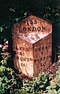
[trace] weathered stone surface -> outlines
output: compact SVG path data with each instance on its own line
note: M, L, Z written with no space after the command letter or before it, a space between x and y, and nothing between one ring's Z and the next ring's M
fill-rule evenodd
M22 74L26 74L25 75L30 77L37 76L41 70L42 71L43 71L47 69L52 63L52 24L49 22L39 18L31 15L32 16L30 16L26 18L21 22L14 24L12 34L13 34L12 39L13 37L13 49L16 53L14 59L14 64L16 69L20 71L18 72L22 72Z

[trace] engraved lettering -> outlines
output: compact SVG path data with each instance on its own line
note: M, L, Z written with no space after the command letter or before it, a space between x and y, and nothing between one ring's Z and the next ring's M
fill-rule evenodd
M25 67L25 64L23 63L21 63L21 66Z
M30 62L31 61L34 59L30 58Z
M24 58L20 57L20 60L23 61L23 59Z
M39 62L39 59L37 59L37 62Z
M26 61L26 58L22 59L25 61Z
M43 52L40 53L43 54Z
M34 62L36 62L36 59L34 59Z
M29 51L29 48L26 48L26 51Z
M32 31L36 31L36 27L32 27Z
M19 56L16 56L17 59L19 59Z
M23 27L23 31L26 31L26 27Z
M21 47L19 47L19 50L21 50Z
M31 20L30 19L30 24L33 25L33 21Z
M47 46L45 46L45 49L47 49Z
M41 29L41 27L37 27L37 30L40 31Z
M43 60L45 60L45 57L43 57Z
M37 24L37 22L38 21L34 20L34 24Z
M39 58L39 61L43 60L41 59L43 58Z
M29 62L29 58L27 58L27 62Z
M39 46L38 50L40 51L41 49Z
M27 30L30 31L31 31L31 27L28 27Z
M20 54L21 55L23 55L21 51Z
M29 21L27 20L26 19L26 24L29 25Z
M42 26L42 29L47 30L45 29L47 28Z
M43 45L42 50L44 50L44 46Z

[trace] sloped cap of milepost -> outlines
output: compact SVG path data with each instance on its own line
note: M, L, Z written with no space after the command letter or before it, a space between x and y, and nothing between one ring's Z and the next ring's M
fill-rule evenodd
M29 16L21 21L22 22L19 22L15 24L14 23L12 34L16 36L21 39L25 40L30 43L34 43L45 37L51 33L52 33L52 23L48 21L37 17L32 15Z

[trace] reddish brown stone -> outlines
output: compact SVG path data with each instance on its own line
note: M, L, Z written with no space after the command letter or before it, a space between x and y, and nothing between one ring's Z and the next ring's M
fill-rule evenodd
M13 49L16 53L15 56L13 60L14 60L14 64L16 69L20 71L18 72L22 72L22 74L24 74L29 77L37 76L40 72L46 70L52 63L52 57L51 59L52 53L52 25L51 23L47 21L34 16L30 16L26 18L21 22L14 24L12 34L13 34L12 39L13 37Z

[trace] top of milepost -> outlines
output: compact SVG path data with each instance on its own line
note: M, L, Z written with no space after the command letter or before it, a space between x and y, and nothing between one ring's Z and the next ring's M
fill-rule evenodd
M15 23L17 24L14 24L12 33L16 33L14 34L16 35L20 38L25 40L31 43L34 43L46 36L50 33L52 32L52 24L50 22L35 16L31 15L29 16L21 21L22 22Z

